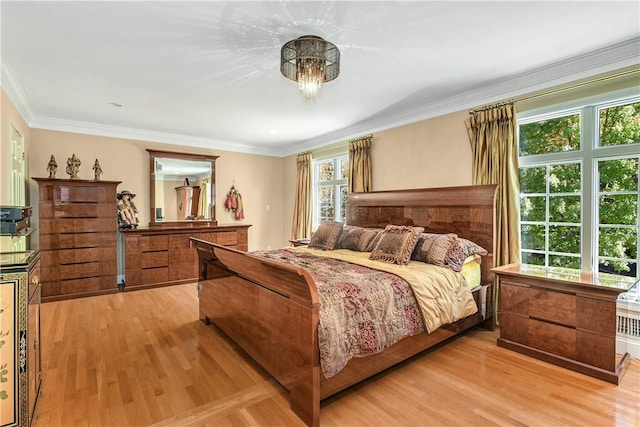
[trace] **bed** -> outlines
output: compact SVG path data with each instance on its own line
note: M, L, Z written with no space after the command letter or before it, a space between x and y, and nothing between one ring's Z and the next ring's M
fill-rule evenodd
M350 226L384 229L389 224L424 228L425 232L442 234L451 233L474 242L488 250L481 263L481 285L471 294L478 307L477 312L452 323L448 323L432 331L409 336L381 352L364 357L354 357L336 374L328 378L321 371L318 331L319 319L319 293L311 273L304 268L242 252L213 243L191 238L199 256L199 317L206 324L214 324L276 379L289 393L291 409L309 426L319 426L320 401L427 349L448 340L473 326L494 329L492 298L495 236L495 202L497 185L486 185L356 193L348 195L346 223Z

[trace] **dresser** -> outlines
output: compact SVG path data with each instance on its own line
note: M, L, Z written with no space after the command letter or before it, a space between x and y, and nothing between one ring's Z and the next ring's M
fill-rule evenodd
M616 357L616 300L619 294L633 287L633 281L621 279L617 280L599 279L578 271L554 269L516 264L511 264L491 269L500 279L500 335L497 345L618 385L629 364L630 354Z
M32 178L39 184L39 220L38 224L41 262L42 302L71 298L97 295L118 292L117 279L117 227L116 188L120 181L98 181L74 179L62 179Z
M193 237L244 251L248 250L248 229L250 225L199 225L195 222L188 227L152 227L120 230L124 243L124 291L195 282L199 279L199 262L197 252L189 238Z
M0 379L0 426L29 426L33 418L42 380L40 341L40 308L41 296L40 273L40 259L37 251L0 253L0 339L3 343L0 347L0 358L1 362Z

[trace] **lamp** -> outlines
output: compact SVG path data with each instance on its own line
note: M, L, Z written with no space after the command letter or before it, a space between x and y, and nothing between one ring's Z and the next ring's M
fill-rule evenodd
M305 98L314 100L319 89L323 83L333 80L338 76L340 67L340 52L335 45L317 36L307 35L287 42L281 49L281 73L290 80L296 81Z

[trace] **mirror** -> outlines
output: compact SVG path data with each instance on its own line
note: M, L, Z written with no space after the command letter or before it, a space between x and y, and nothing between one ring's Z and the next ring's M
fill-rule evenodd
M180 153L147 149L150 157L150 226L170 225L175 226L188 226L195 221L206 222L216 225L215 214L215 161L218 156L214 156Z

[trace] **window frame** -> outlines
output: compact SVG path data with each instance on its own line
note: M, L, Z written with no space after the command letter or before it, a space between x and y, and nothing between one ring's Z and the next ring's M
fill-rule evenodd
M581 271L598 274L599 246L599 184L598 161L635 157L639 158L640 142L622 145L600 146L599 113L601 109L640 102L640 95L637 88L629 88L598 95L546 106L516 114L518 141L519 137L520 125L562 116L578 112L580 116L580 149L561 152L521 156L519 145L518 150L519 168L565 164L579 162L581 166L581 193L581 202L580 245ZM551 251L548 245L548 230L545 234L545 267L549 264L548 259L549 255L558 251ZM521 240L522 226L520 201L518 205L518 235ZM636 279L640 278L640 259L636 259ZM640 227L636 226L638 248L640 248ZM547 202L545 220L548 220L549 207ZM638 208L638 218L640 218L640 202ZM547 198L549 186L546 182ZM522 192L518 200L522 200Z
M340 171L340 161L344 160L348 162L348 152L340 152L332 155L313 158L312 163L312 230L316 230L320 223L319 191L321 187L333 186L334 190L334 221L339 221L344 223L346 220L346 212L342 212L340 200L340 187L344 185L348 186L348 178L336 179ZM319 181L319 171L318 167L320 163L324 163L330 160L334 162L334 179L329 181Z

